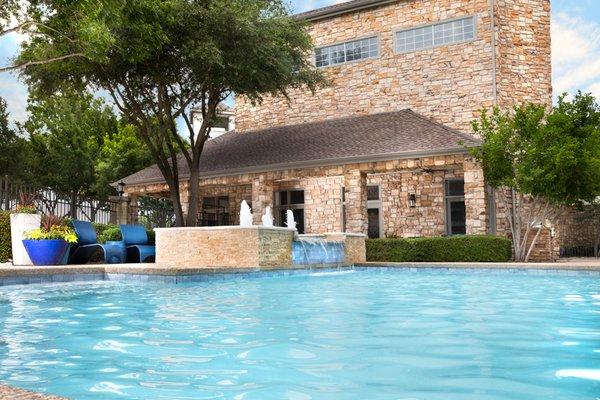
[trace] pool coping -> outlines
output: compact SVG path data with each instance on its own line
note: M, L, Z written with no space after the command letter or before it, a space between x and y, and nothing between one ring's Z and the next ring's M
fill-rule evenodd
M3 399L26 400L67 400L67 398L58 396L38 393L23 389L5 385L0 384L0 398Z
M526 264L520 263L493 263L405 262L401 263L387 262L371 262L357 263L353 265L335 264L291 265L291 266L223 268L207 267L174 267L152 264L105 264L49 266L42 267L24 266L0 266L0 286L40 283L83 281L121 280L156 281L179 283L209 279L213 277L242 276L258 276L271 274L282 275L300 274L305 271L362 269L382 269L444 271L492 271L542 273L555 273L582 274L600 276L600 261L583 262L537 263Z

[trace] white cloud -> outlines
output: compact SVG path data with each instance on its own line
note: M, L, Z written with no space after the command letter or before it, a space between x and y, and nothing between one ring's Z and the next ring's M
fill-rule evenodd
M582 17L574 17L563 12L552 16L552 53L554 94L558 95L564 92L574 93L578 90L595 92L596 97L600 92L600 37L600 23L593 21L587 20Z

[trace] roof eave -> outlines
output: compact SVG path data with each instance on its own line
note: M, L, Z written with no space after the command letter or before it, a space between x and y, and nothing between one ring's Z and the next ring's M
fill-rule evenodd
M324 19L332 18L340 15L375 7L399 1L400 0L365 0L361 2L349 2L349 4L340 4L333 7L326 7L294 15L298 19L299 19L311 22Z
M200 173L200 178L207 179L253 173L260 173L269 172L286 169L307 168L312 168L339 165L370 162L388 161L419 157L438 156L468 153L470 148L475 148L479 146L471 145L466 147L457 147L447 148L430 151L412 151L380 154L376 155L362 156L353 156L349 157L302 161L287 163L282 163L215 171L205 174ZM126 186L134 186L156 184L160 184L166 181L153 179L129 184ZM182 181L189 179L189 174L179 176Z

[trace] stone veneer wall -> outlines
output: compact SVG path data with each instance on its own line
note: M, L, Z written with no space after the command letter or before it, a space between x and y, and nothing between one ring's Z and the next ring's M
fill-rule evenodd
M452 127L469 130L471 121L481 107L490 107L493 103L492 85L493 79L491 33L488 0L405 0L386 5L346 14L310 23L309 32L316 47L328 45L364 37L378 35L380 42L380 57L322 69L332 82L332 86L318 90L316 96L301 90L291 90L289 105L285 99L267 97L262 104L254 106L241 97L236 98L236 128L241 131L340 117L399 110L408 108ZM394 47L394 31L429 23L471 15L477 15L477 39L471 42L439 47L420 51L396 54Z
M551 9L550 0L495 0L495 10L498 35L497 55L498 59L497 80L498 104L501 108L509 109L516 104L527 102L541 103L551 106L552 102L551 57L551 38L550 25Z
M293 230L281 228L243 227L205 227L201 228L168 228L156 229L156 264L160 266L212 268L261 267L288 266L292 264L292 242L294 234Z
M233 193L229 212L237 214L241 197L248 199L250 191L256 226L260 223L260 218L266 206L273 206L273 192L277 190L305 189L305 232L316 234L343 231L341 210L345 209L346 231L354 233L367 233L367 213L366 184L381 184L383 227L387 236L437 236L445 233L444 179L465 177L465 199L467 210L467 231L471 234L484 234L487 228L486 205L483 199L483 178L477 166L468 155L449 155L314 168L284 170L205 179L201 180L201 193L215 195ZM135 194L157 192L164 192L164 185L149 185L138 187L126 187L128 193ZM408 208L408 194L414 192L417 196L417 208ZM345 192L346 203L342 205L342 188Z

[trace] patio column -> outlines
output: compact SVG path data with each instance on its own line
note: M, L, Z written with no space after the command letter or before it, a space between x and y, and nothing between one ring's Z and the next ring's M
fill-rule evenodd
M466 218L466 234L487 234L487 222L488 218L486 197L487 195L483 171L478 163L472 157L466 157L463 164L464 174L464 179Z
M346 232L351 233L359 233L366 234L368 229L367 204L367 175L358 169L344 171L345 214L346 222Z
M274 185L272 181L266 179L266 176L261 174L252 181L252 199L253 225L260 225L262 216L266 207L269 206L273 208Z

